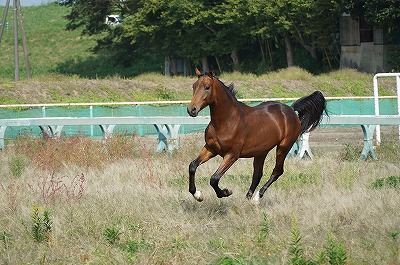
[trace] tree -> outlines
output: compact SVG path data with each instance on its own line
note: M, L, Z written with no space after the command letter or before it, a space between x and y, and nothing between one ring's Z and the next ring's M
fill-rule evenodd
M172 0L168 1L156 0L93 0L89 1L77 0L67 17L69 20L68 29L81 29L83 34L99 34L98 45L93 50L100 53L103 49L127 66L134 62L136 57L145 54L154 54L167 57L182 57L203 65L204 70L208 69L207 57L214 56L219 68L219 58L230 58L233 70L240 70L242 62L241 57L244 51L252 52L259 45L261 53L260 62L264 61L267 57L263 42L268 44L267 48L270 60L273 66L272 51L285 47L287 66L295 65L295 49L302 47L314 61L318 61L318 51L324 51L324 57L328 58L338 34L338 0L214 0ZM123 23L115 27L110 27L104 23L105 17L110 14L120 14L123 18Z
M341 4L344 11L350 13L353 17L358 18L361 16L365 16L370 25L374 26L378 28L386 29L390 33L395 33L400 31L400 13L398 12L399 6L399 0L354 0L346 1L342 0Z
M268 38L273 38L277 36L282 39L286 49L287 65L294 66L294 59L293 42L299 43L317 62L317 48L328 49L329 45L334 41L335 36L339 31L339 5L333 0L329 1L321 0L276 0L272 1L266 0L250 0L251 11L255 15L258 26L258 33L262 34Z

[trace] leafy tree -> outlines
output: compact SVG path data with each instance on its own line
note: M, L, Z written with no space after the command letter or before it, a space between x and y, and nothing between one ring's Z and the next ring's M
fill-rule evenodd
M130 66L138 56L145 54L155 54L161 56L182 57L203 65L203 69L207 69L207 56L214 56L219 66L218 57L230 57L234 70L240 70L241 66L240 56L245 50L254 51L259 44L261 55L260 61L264 61L267 57L263 42L267 44L272 65L271 49L279 49L283 42L286 49L287 66L294 65L294 45L302 47L315 61L319 61L318 54L322 51L330 66L332 66L331 59L328 55L333 54L332 44L336 41L339 28L338 7L337 0L228 0L221 1L215 0L172 0L168 1L156 0L92 0L88 1L76 0L68 17L69 23L67 28L71 30L81 29L83 34L99 34L98 46L94 48L95 53L105 51L113 58L122 62L124 66ZM105 24L105 17L110 14L120 14L123 18L123 23L115 27L111 27Z
M286 49L287 65L294 66L294 59L293 42L300 43L303 48L309 53L311 57L317 60L317 48L328 49L335 39L335 35L339 32L339 5L333 0L329 1L321 0L277 0L273 1L263 0L250 0L251 6L251 10L255 16L258 26L258 33L262 34L268 38L273 38L277 37L283 40Z
M400 13L398 12L399 4L399 0L354 0L346 1L342 0L341 4L344 11L350 13L354 17L358 18L361 16L365 16L370 24L379 28L387 29L389 33L399 32L400 28Z

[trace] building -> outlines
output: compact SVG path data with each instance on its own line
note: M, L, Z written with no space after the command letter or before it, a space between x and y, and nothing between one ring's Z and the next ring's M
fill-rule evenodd
M388 53L395 47L394 42L390 43L387 34L384 30L374 28L369 25L364 17L362 17L358 20L353 19L349 14L342 14L340 21L340 35L341 51L340 66L343 68L347 67L357 69L361 71L371 73L386 72L391 70L388 64Z

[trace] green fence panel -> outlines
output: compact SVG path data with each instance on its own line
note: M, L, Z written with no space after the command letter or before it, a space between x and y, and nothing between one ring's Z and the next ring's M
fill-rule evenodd
M28 118L51 117L102 117L141 116L187 116L187 104L172 104L170 105L141 105L119 106L111 106L57 107L14 109L0 109L0 118ZM327 105L328 113L334 115L374 115L374 99L362 99L358 100L354 99L339 99L337 100L328 100ZM114 133L125 134L138 134L139 136L150 135L157 135L157 131L153 125L117 125L114 130ZM74 135L79 134L92 137L102 137L102 132L99 125L88 125L86 126L65 126L62 131L62 135ZM20 127L10 127L6 129L5 138L12 138L22 134L37 135L41 135L40 128ZM396 99L379 99L380 114L385 115L398 114L397 103ZM181 125L179 133L184 134L204 131L206 125ZM204 116L209 116L209 107L198 114ZM248 105L255 106L261 102L252 102ZM291 105L292 101L285 104Z

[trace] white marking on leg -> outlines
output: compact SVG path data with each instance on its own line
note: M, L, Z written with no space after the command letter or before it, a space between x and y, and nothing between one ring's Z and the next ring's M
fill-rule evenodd
M204 199L201 191L197 190L196 191L194 195L193 193L194 198L198 201L200 202L204 200L202 199Z
M260 197L259 192L260 191L256 191L256 192L253 197L252 199L253 203L258 204L259 202Z

